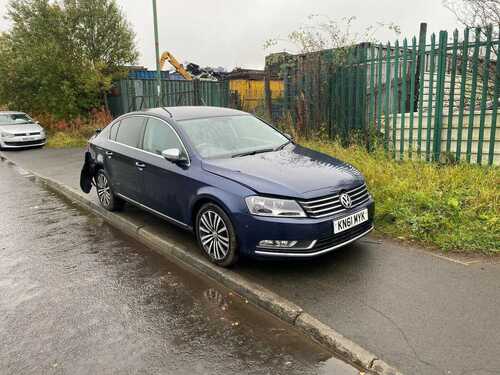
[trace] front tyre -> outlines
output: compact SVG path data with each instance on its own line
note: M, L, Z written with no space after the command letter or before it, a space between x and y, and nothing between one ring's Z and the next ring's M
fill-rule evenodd
M99 201L102 207L109 211L114 211L121 210L125 202L119 198L115 196L112 190L107 173L103 169L99 169L95 177L96 188Z
M198 212L196 218L196 234L199 246L211 262L223 267L228 267L236 263L238 259L238 246L235 231L231 221L227 214L218 206L209 202L203 206Z

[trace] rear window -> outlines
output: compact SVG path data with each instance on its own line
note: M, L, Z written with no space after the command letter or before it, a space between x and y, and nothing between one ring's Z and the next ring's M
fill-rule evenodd
M144 122L144 118L139 116L133 116L121 120L120 125L117 132L116 138L116 142L117 142L133 147L137 148L141 137Z

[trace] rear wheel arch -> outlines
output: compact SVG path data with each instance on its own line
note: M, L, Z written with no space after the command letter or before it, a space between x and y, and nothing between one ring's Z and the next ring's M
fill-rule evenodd
M96 189L100 203L102 207L109 211L117 211L122 210L125 203L120 197L116 196L113 190L109 176L105 169L96 167L94 180L95 178ZM103 192L100 193L101 190L106 190L107 199L103 200ZM105 181L105 186L100 186L102 181ZM100 176L103 175L103 179L101 182Z

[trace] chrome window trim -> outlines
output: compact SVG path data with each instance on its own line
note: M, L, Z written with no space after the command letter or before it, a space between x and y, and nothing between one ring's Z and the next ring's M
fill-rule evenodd
M188 225L178 220L171 217L151 208L132 199L122 194L118 193L116 193L116 195L132 204L133 204L160 217L186 228L193 229Z
M137 117L152 118L160 121L166 124L173 132L176 136L184 151L187 157L187 166L191 166L191 159L186 147L177 132L169 123L162 119L154 116L146 115L132 115L119 119L121 121L127 118L133 117ZM130 146L120 142L108 138L108 141L136 150L158 157L164 160L163 156L147 151L141 148ZM146 125L147 127L147 122Z
M366 235L374 229L373 224L368 230L357 236L351 239L326 249L319 251L311 253L296 253L272 252L256 250L255 253L257 255L269 256L284 257L312 257L320 255L329 252L346 245L353 242Z

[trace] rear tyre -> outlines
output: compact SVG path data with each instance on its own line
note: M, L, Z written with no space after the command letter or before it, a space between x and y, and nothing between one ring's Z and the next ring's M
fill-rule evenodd
M102 168L96 173L95 180L97 193L99 201L102 207L109 211L117 211L122 209L124 205L124 201L115 195L111 187L109 178L106 172Z
M235 264L238 259L238 245L235 231L232 222L226 213L218 206L212 203L206 203L198 212L196 218L196 235L199 246L210 261L222 267L229 267Z

